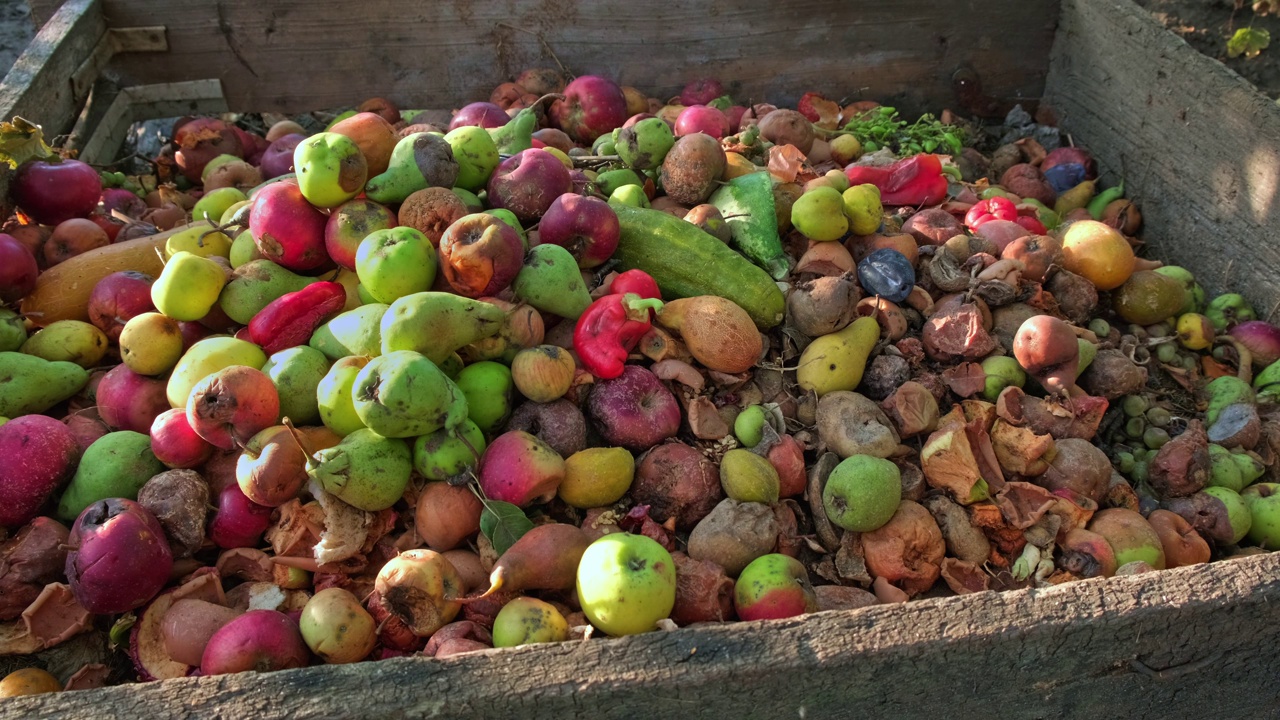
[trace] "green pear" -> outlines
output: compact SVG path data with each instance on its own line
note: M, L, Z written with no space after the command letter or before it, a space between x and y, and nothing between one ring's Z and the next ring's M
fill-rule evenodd
M600 172L596 177L595 184L600 193L607 197L611 196L616 189L623 186L630 185L643 187L643 183L639 175L633 170L625 168Z
M266 363L267 357L260 347L252 343L231 337L222 336L203 339L191 346L182 356L170 375L166 389L166 395L172 407L185 408L192 388L207 376L231 366L241 365L259 369Z
M247 196L240 189L233 187L222 187L207 192L196 202L192 209L192 217L196 220L206 219L215 223L219 222L224 213L232 206L239 202L247 200Z
M465 364L459 353L455 352L449 355L439 366L444 373L452 380L456 380L460 372L464 368Z
M468 417L466 398L460 389L426 356L412 351L392 351L370 361L359 373L352 390L354 408L360 419L367 427L385 437L405 438L428 434L442 427L455 427Z
M506 324L506 313L495 305L444 292L421 292L402 297L393 302L381 319L381 348L383 354L395 351L411 350L423 354L434 363L441 364L455 351L475 341L493 336Z
M650 208L651 204L643 188L636 185L624 185L616 188L608 197L608 201L611 205L616 204L621 204L641 208Z
M108 337L95 325L77 320L60 320L50 324L29 337L20 348L20 352L54 362L72 362L87 369L97 366L105 355L110 345Z
M131 431L118 431L105 434L96 440L85 450L73 479L59 501L56 517L66 523L73 522L84 508L97 501L109 498L136 499L140 489L148 480L167 469L151 451L151 441L148 435Z
M388 304L407 295L428 290L435 281L438 263L436 249L425 235L412 227L402 226L394 228L378 230L364 237L357 250L355 264L360 284L376 302Z
M455 186L474 192L478 191L486 186L489 178L500 162L499 152L492 138L485 129L473 126L465 126L454 129L445 135L444 139L450 146L459 167Z
M0 352L0 416L13 418L23 415L43 412L80 392L88 382L88 372L75 363L58 361L51 362L35 356L16 352Z
M848 219L851 232L857 235L871 235L878 231L883 221L883 209L880 190L877 186L869 183L850 187L841 192L844 213Z
M487 434L492 432L509 418L512 407L512 398L514 385L511 372L507 366L491 361L479 361L466 366L458 375L456 383L466 398L469 419Z
M419 132L410 134L399 141L391 153L388 169L381 174L369 179L365 187L367 197L376 202L393 205L401 203L412 193L430 187L452 188L460 174L460 163L455 158L455 150L450 143L436 134Z
M487 130L495 145L500 155L513 155L532 147L532 134L538 127L538 117L536 104L521 109L505 125Z
M484 204L474 192L460 187L453 187L452 192L463 201L468 213L473 213L485 211Z
M27 339L27 333L23 317L11 309L0 307L0 352L8 352L17 351Z
M532 248L526 257L526 262L512 284L515 295L536 309L571 319L577 319L592 302L575 259L566 249L558 245L544 244Z
M151 287L151 299L158 311L178 321L195 321L207 315L219 298L226 281L226 276L222 266L210 259L184 251L179 251L169 258L163 270Z
M316 388L317 404L321 420L325 426L340 436L345 436L365 426L354 408L353 387L360 372L368 363L370 358L359 356L352 356L337 360Z
M269 357L261 369L275 384L279 396L281 416L287 418L296 425L313 425L320 421L317 393L318 386L328 373L330 361L322 352L307 346L296 346L276 353Z
M829 186L815 188L801 195L792 206L791 217L793 226L807 238L817 241L833 241L843 236L849 230L849 219L845 213L845 203L841 193Z
M229 318L241 325L247 325L255 315L273 301L286 294L301 290L317 279L298 275L269 260L262 259L250 261L236 268L231 279L223 289L218 299L220 306Z
M352 506L368 512L377 512L392 506L403 496L413 470L411 449L404 440L384 437L368 429L359 429L347 435L338 445L318 451L308 459L308 475L320 484L326 491Z
M389 306L381 303L370 303L338 315L317 329L310 338L309 345L333 360L352 355L371 357L375 357L381 354L381 321Z
M433 481L443 481L477 467L486 446L484 434L476 424L468 419L455 428L442 428L430 434L417 437L413 445L413 458L414 468L427 479Z

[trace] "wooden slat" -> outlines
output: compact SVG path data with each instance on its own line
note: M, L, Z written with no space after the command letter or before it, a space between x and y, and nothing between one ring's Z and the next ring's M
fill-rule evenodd
M546 46L575 74L600 73L664 99L677 93L686 81L706 75L732 79L737 97L792 103L806 90L821 90L837 98L876 98L919 112L954 105L951 78L957 68L968 65L982 78L987 93L1007 98L1040 96L1058 7L1056 0L1000 3L998 12L981 0L949 3L944 12L933 1L763 0L509 0L505 2L373 0L357 4L308 0L224 0L183 4L166 0L103 0L111 26L165 25L172 50L162 63L150 58L121 58L113 65L130 85L218 76L234 110L296 112L351 105L371 96L385 95L405 107L449 107L486 98L491 88L529 66L555 66Z
M115 97L105 111L93 132L84 141L80 156L86 162L97 164L108 164L116 160L129 128L136 121L158 118L197 114L216 114L228 111L226 101L221 92L220 82L214 78L204 80L124 88Z
M100 0L68 0L39 31L0 84L0 118L7 120L17 114L43 126L47 137L69 131L77 116L85 95L76 96L71 79L74 73L92 54L106 31Z
M1187 266L1211 294L1236 291L1245 294L1264 315L1275 321L1280 294L1280 109L1246 80L1154 23L1144 10L1128 0L1066 0L1045 96L1075 139L1096 154L1108 183L1124 178L1131 197L1137 199L1146 224L1145 238L1152 243L1152 255Z
M481 718L632 720L636 718L875 718L950 720L1004 718L1273 717L1277 706L1274 660L1280 637L1280 553L1132 577L1073 583L1051 589L982 594L821 614L790 620L734 624L625 638L491 651L443 660L410 658L273 673L200 678L8 700L0 704L2 717L163 717L178 720L336 720L344 718Z

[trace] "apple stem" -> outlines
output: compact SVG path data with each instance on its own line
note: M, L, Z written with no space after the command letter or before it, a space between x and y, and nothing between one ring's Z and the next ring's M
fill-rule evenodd
M477 463L481 460L481 455L473 445L469 441L464 434L453 431L455 437L463 442L472 453Z

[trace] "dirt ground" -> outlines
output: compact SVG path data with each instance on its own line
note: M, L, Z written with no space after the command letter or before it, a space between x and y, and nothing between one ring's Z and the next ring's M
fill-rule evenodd
M0 76L4 75L11 67L34 34L28 6L25 0L0 0Z
M1263 16L1253 12L1254 0L1136 0L1139 5L1149 10L1158 21L1183 38L1195 49L1226 64L1230 68L1249 80L1270 97L1280 97L1280 7ZM1272 37L1272 44L1255 58L1228 58L1226 46L1228 40L1237 29L1250 26L1268 31ZM1273 8L1280 3L1270 2Z

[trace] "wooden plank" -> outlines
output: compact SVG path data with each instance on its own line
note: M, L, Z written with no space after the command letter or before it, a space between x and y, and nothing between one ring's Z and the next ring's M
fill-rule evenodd
M130 85L220 76L233 110L295 112L352 105L371 96L388 96L403 107L451 107L486 98L491 88L529 66L554 66L548 46L572 72L604 74L663 99L677 94L686 81L707 75L732 79L736 97L793 104L805 90L819 90L838 98L873 98L898 104L908 111L935 111L955 103L951 77L956 68L971 67L984 82L986 93L1007 98L1036 98L1041 94L1058 7L1057 1L1001 3L998 12L981 0L950 3L944 12L931 0L905 0L893 3L840 0L693 0L677 3L648 0L510 0L506 2L378 0L361 4L299 0L221 0L203 3L178 3L167 0L103 0L111 26L165 25L172 49L162 64L150 58L121 58L113 66Z
M222 94L220 82L216 79L131 87L121 89L102 116L96 127L84 142L80 157L87 162L95 164L109 164L118 159L120 149L132 124L140 120L196 114L215 114L227 111L227 103Z
M77 68L71 79L74 97L86 97L102 71L113 56L123 52L161 52L168 49L164 26L151 26L135 28L110 28L100 40L88 59Z
M1227 291L1244 293L1266 318L1275 320L1280 294L1280 112L1280 107L1222 64L1199 53L1152 20L1146 11L1128 0L1066 0L1045 96L1075 140L1095 153L1108 183L1124 177L1130 196L1137 199L1146 224L1145 238L1152 243L1152 256L1171 260L1192 270L1211 295Z
M100 0L68 0L39 31L0 84L0 118L7 120L17 114L43 126L46 136L51 137L69 130L77 117L85 94L75 94L71 81L74 73L91 55L106 31Z
M198 678L10 700L0 705L2 717L164 717L178 720L396 718L525 718L613 720L652 717L832 718L837 717L949 718L1140 717L1191 717L1271 717L1280 703L1274 681L1275 648L1280 641L1280 553L1138 576L1072 583L1052 589L980 594L819 614L788 620L724 625L626 638L498 650L447 659L410 658L273 673Z

